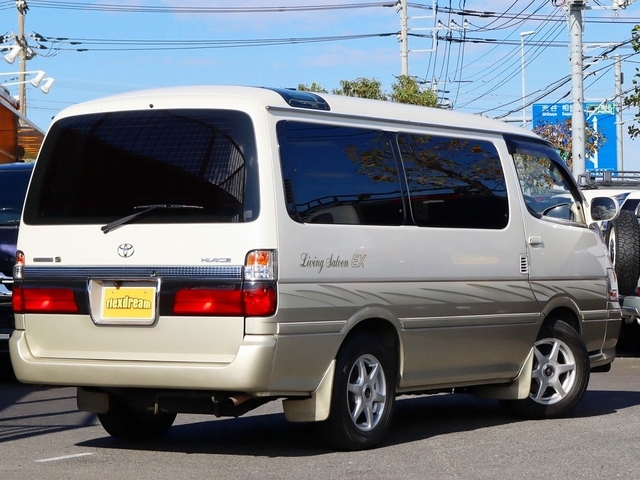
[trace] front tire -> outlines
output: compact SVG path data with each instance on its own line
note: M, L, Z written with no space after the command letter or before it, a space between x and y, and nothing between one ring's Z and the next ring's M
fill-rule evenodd
M379 337L368 333L357 333L344 344L337 357L329 419L319 425L326 440L336 447L346 450L359 450L371 448L377 445L389 428L395 401L395 391L397 380L397 357L396 348L385 348Z
M590 369L588 353L581 337L573 328L563 321L558 320L553 325L543 328L534 346L534 361L530 393L527 399L519 400L511 400L503 402L510 410L521 417L537 419L563 417L570 413L583 397L586 391L590 376Z
M162 412L157 414L132 410L126 403L110 395L109 402L109 411L106 413L98 414L98 418L104 429L112 436L121 440L133 441L157 439L164 435L172 425L176 417L175 413Z

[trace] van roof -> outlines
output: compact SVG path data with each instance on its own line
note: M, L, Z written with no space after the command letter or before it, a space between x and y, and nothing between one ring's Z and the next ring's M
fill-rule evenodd
M151 108L193 108L194 103L189 101L189 97L197 99L197 108L208 108L208 96L213 103L215 96L232 96L252 99L260 103L266 108L272 107L300 111L308 107L288 101L286 97L300 95L312 96L327 104L328 108L313 108L314 111L329 111L333 114L355 116L363 118L384 119L395 121L456 127L462 126L474 130L494 131L538 138L533 132L490 118L450 110L404 104L388 101L373 100L330 94L307 92L299 92L295 90L247 86L217 85L204 85L200 86L180 86L133 91L96 99L74 105L65 109L56 116L56 120L64 117L82 114L124 110L137 110Z

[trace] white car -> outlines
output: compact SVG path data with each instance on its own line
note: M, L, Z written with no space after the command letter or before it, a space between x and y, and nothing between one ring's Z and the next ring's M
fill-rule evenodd
M620 292L623 295L636 294L637 282L640 275L640 227L638 220L640 201L640 172L606 171L602 172L589 172L579 177L579 184L587 200L605 194L612 197L618 201L621 212L613 221L603 222L602 227L608 249L617 274Z
M587 200L606 194L617 200L620 207L620 214L612 221L602 222L602 230L617 276L625 324L622 329L617 350L629 353L640 353L640 333L638 325L640 321L640 226L638 218L640 214L640 171L605 171L603 172L590 172L579 177L578 182Z

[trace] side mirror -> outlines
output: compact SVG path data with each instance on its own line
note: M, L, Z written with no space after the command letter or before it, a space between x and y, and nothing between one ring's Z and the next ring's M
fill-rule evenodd
M618 216L620 208L617 202L612 197L596 197L591 200L590 207L590 213L592 220L596 222L612 220Z

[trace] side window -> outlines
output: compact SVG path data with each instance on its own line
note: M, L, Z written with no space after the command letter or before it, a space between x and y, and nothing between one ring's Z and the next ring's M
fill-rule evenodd
M488 141L456 138L432 135L399 133L397 138L408 183L411 209L414 221L418 226L435 227L488 229L501 229L507 226L509 213L505 182L502 167L498 153L494 145Z
M584 223L584 217L582 213L580 198L574 183L568 170L562 166L562 161L555 150L546 144L512 139L507 142L514 161L526 207L529 213L537 218L556 219Z
M404 209L398 171L389 137L384 131L290 121L278 123L278 134L288 210L291 217L298 222L334 224L398 225L404 223Z

